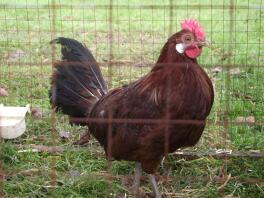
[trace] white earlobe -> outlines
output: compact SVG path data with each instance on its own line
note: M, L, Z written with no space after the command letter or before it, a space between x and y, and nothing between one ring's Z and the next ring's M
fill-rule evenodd
M181 54L183 53L185 49L185 45L183 43L179 43L178 45L177 43L175 47L177 52Z

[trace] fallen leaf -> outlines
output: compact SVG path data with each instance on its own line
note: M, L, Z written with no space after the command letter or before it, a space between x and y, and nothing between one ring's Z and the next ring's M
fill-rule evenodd
M238 117L234 120L238 123L255 123L255 117L254 116L242 117L244 116L240 116Z
M89 34L89 32L82 31L79 33L81 36L85 36Z
M222 67L218 66L213 68L210 70L214 73L218 73L222 71Z
M0 87L0 96L6 97L7 95L8 97L8 92L3 88Z
M26 153L37 152L41 152L37 149L21 149L23 150L18 150L18 153Z
M59 134L60 137L65 140L66 139L68 139L70 135L70 133L66 131L60 131Z
M226 52L221 52L220 57L221 55L221 59L219 59L223 61L226 60L233 55L232 54L232 53L227 52L225 53Z
M5 178L5 174L0 168L0 180L4 181L2 180Z
M81 174L79 171L75 170L70 170L69 172L69 176L72 178L80 176Z
M24 56L25 56L25 52L23 50L19 49L16 50L8 53L6 58L8 62L9 61L14 61Z
M68 16L64 16L63 19L71 21L74 20L74 16L72 16L66 15Z
M230 69L229 73L233 75L236 75L241 73L241 72L240 68L232 68L234 69Z
M43 61L43 63L48 63L49 59L48 58L44 58Z
M73 145L76 145L85 146L89 143L90 139L90 133L89 132L85 132L81 134L80 139L74 142Z
M249 150L249 152L254 153L260 153L262 151L258 150Z
M32 150L38 150L36 151L41 152L56 153L63 152L64 150L64 148L59 146L53 146L37 145L33 145L35 144L31 145L30 146Z
M233 97L241 98L245 100L249 100L255 102L254 98L252 96L243 94L244 93L235 92L233 93L232 94Z
M224 180L224 178L218 175L214 175L212 179L214 182L218 183L222 183Z
M128 197L126 193L117 193L115 196L115 198L127 198Z
M235 121L239 123L241 123L245 122L245 117L240 116L236 118Z
M132 184L132 179L131 181L130 177L127 177L125 176L121 178L121 182L123 186L131 186Z
M25 176L30 176L39 175L40 172L41 174L41 170L36 168L31 168L33 169L23 170L18 173L19 174Z
M246 121L250 123L255 123L255 117L253 116L248 116L247 118L246 116Z
M43 114L41 110L37 107L35 107L31 109L31 113L32 117L40 119L38 118L42 118Z
M225 176L225 181L222 185L217 188L219 190L224 189L224 188L230 180L231 178L232 180L231 174L229 174L226 178Z

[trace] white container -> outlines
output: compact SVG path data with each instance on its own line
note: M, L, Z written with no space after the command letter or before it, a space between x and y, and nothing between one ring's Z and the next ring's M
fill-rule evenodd
M24 133L26 128L25 117L26 114L29 110L29 105L28 105L25 107L17 107L5 106L2 104L0 104L0 138L8 139L12 139L16 138L20 136Z

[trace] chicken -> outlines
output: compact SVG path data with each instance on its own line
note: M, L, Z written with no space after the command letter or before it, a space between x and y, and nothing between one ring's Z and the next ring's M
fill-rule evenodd
M163 157L169 153L173 152L182 147L193 146L197 143L205 127L206 118L209 114L213 103L214 97L213 87L211 81L206 73L198 64L196 59L201 53L203 48L206 44L205 35L203 30L199 23L191 19L189 20L184 20L181 24L182 29L170 37L161 50L160 55L156 63L149 73L132 83L112 90L106 93L102 92L100 84L104 82L102 78L91 76L91 68L82 62L68 62L62 61L54 64L55 70L53 74L52 90L54 90L52 98L56 105L72 117L76 116L66 108L68 103L82 110L86 113L86 119L76 118L78 122L86 123L91 133L99 142L104 149L108 158L115 160L126 160L136 162L133 190L137 194L140 184L141 170L149 174L149 178L152 185L155 197L161 197L157 185L154 174ZM71 56L75 55L77 50L71 45L70 39L66 46L71 48ZM98 79L100 83L94 84L97 86L90 86L94 79Z

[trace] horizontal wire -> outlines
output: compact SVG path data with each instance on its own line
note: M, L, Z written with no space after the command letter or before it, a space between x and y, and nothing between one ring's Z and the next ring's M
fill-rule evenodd
M31 4L11 4L5 3L7 4L0 4L0 9L53 9L104 9L102 10L110 9L110 4L85 4L87 3L81 4L57 4L53 5L49 4L37 4L39 5ZM162 9L172 9L176 10L183 9L185 10L187 5L186 4L180 5L148 5L129 5L119 4L117 5L111 5L113 10L114 9L132 9L130 10L147 9L153 10ZM230 5L217 5L213 4L195 5L188 4L188 8L191 9L219 9L230 10ZM236 5L232 8L235 10L242 9L246 9L246 10L250 9L255 10L264 10L264 6L256 5L248 5L250 6L242 5Z
M165 118L163 119L148 119L144 118L136 119L138 118L133 119L127 118L112 118L110 123L115 124L185 124L202 125L208 123L206 124L217 125L225 125L223 124L227 121L213 121L208 120L206 121L202 120L198 120L184 119L186 120L180 119L169 119L169 120ZM98 123L109 124L109 119L107 118L92 118L86 117L88 118L78 117L71 117L71 121L73 122L90 123ZM240 125L259 126L263 126L264 122L249 122L245 120L246 121L241 122L237 121L228 121L229 124L234 125Z
M101 66L105 67L109 65L110 64L115 64L111 67L123 66L125 67L129 65L127 64L136 64L135 68L140 68L144 67L148 68L155 65L157 63L153 62L144 62L140 64L132 61L107 61L103 62L97 62L98 65ZM13 65L14 66L24 66L22 67L31 66L42 66L43 68L48 67L53 63L50 61L37 62L31 61L33 62L14 61L2 61L0 64L0 65L4 65L3 66L7 64L9 66ZM230 64L232 65L224 64L200 64L200 66L206 68L217 67L226 69L227 68L230 66L233 68L252 68L256 67L258 68L262 68L264 67L264 63L263 65L249 64ZM93 62L82 62L85 64L96 64ZM169 65L170 66L173 64L168 64L164 63L166 64L157 64L163 66ZM176 66L182 63L178 63L174 65ZM100 55L108 55L106 54L97 54ZM131 55L129 54L120 54L123 55ZM185 64L187 63L183 63L181 64ZM221 72L222 71L218 72L221 73Z

